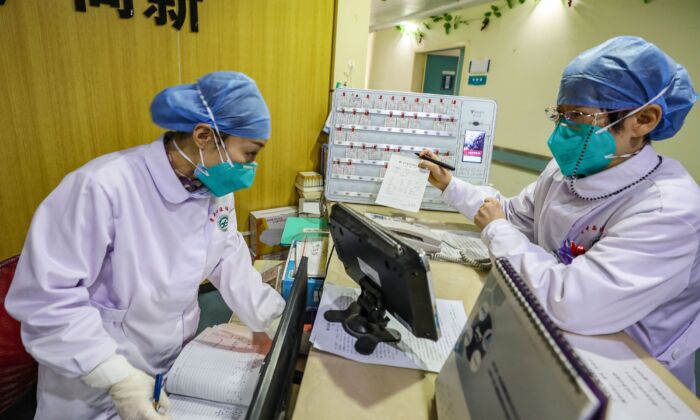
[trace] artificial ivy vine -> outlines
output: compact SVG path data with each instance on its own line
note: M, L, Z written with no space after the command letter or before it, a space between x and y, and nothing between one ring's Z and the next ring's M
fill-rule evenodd
M427 31L433 29L433 25L442 22L442 27L448 36L452 30L457 30L460 26L465 26L469 24L469 20L463 18L458 15L454 15L450 13L445 13L441 15L430 16L430 21L423 22L423 25ZM500 18L502 15L502 9L494 4L491 4L489 10L485 12L481 21L481 32L489 26L492 17ZM418 43L421 43L425 37L425 33L419 28L417 28L409 33L414 36ZM515 0L504 0L510 10L515 6ZM395 28L403 34L406 33L404 25L396 25ZM574 0L567 0L568 7L572 7ZM519 4L523 4L527 0L517 0ZM643 0L644 4L651 3L652 0Z
M432 23L436 23L444 21L443 26L445 33L449 35L451 29L457 29L461 23L463 25L468 25L468 21L462 18L458 15L453 15L449 13L445 13L440 16L430 16ZM424 22L423 24L429 31L432 27L432 24L428 22Z

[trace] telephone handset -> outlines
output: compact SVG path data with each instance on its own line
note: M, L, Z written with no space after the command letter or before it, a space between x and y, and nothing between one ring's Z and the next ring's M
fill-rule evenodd
M379 225L401 237L401 239L413 247L422 249L426 253L431 254L439 252L442 239L439 235L426 226L387 219L372 219Z

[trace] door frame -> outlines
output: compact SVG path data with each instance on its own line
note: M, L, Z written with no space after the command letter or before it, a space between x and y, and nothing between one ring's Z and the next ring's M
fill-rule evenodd
M460 49L460 54L457 69L457 77L455 89L455 95L459 95L462 77L464 72L464 64L468 43L464 42L458 42L443 45L419 48L414 49L413 62L413 68L411 84L411 91L416 92L423 92L423 88L427 59L428 54L447 50Z

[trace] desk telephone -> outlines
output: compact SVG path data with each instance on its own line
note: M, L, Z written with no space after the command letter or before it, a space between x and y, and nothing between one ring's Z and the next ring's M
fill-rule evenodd
M467 235L458 234L447 231L435 231L423 225L401 221L380 215L364 214L381 226L395 234L410 245L423 250L432 260L458 263L470 266L482 271L488 271L491 267L488 249L478 236L474 237Z
M413 247L421 249L428 254L433 254L440 251L442 239L440 235L434 232L429 228L425 226L416 224L401 222L389 219L373 219L376 223L399 236L406 242Z

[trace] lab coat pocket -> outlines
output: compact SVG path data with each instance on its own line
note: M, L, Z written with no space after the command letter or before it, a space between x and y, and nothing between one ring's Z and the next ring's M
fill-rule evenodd
M124 326L124 319L128 310L128 309L109 308L95 301L90 301L91 305L99 311L102 321L103 326L108 333L120 343L120 338L126 338L127 335Z

